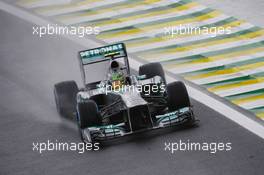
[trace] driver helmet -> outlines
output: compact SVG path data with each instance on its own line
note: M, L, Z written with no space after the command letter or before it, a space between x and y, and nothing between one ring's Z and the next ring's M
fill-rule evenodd
M119 70L119 66L120 67L118 62L116 61L112 61L110 66L112 71L115 72L117 72Z
M120 66L118 62L116 61L112 61L110 66L111 70L111 76L110 76L112 83L112 85L114 88L122 86L124 83L124 76L120 68Z

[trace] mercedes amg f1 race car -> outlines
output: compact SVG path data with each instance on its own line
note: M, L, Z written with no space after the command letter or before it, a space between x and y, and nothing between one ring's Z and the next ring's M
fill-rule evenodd
M84 87L79 89L75 81L66 81L55 84L54 89L55 100L57 109L60 115L68 118L72 117L76 119L82 140L87 143L115 138L128 135L139 132L178 125L193 125L196 120L194 116L187 91L185 86L182 82L178 81L167 84L163 69L160 63L150 63L140 66L138 71L138 75L130 73L129 61L124 43L119 43L102 47L79 52L79 58L81 71Z

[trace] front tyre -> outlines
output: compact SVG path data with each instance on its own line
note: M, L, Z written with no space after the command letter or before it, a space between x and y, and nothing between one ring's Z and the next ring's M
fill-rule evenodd
M173 82L167 85L167 92L168 98L167 102L169 111L175 111L185 107L190 107L190 101L188 93L186 88L183 82L177 81L178 82Z
M170 112L176 111L182 108L187 107L191 107L189 96L186 88L183 82L177 81L178 82L173 82L167 85L167 91L168 97L167 102L168 108ZM194 125L196 121L192 109L190 111L188 120L183 125L189 127Z
M160 76L163 80L166 85L166 81L164 71L161 64L157 62L153 63L150 63L143 65L139 67L139 75L146 75L147 80L148 78L152 78L156 76Z
M100 126L102 122L98 110L97 104L92 100L87 100L87 101L80 103L78 103L77 108L77 118L80 134L82 141L92 142L93 140L89 130L88 127L99 126Z

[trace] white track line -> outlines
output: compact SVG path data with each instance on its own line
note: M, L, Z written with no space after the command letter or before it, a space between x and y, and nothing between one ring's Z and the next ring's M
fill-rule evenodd
M199 90L187 85L187 88L191 97L196 100L209 107L220 113L226 117L233 121L257 135L263 139L264 139L264 126L258 122L246 116L246 115L239 112L226 104L223 103L219 101L205 93ZM21 9L14 6L8 4L4 2L0 1L0 9L13 15L30 22L39 25L43 25L47 26L48 24L52 25L52 23L34 15ZM79 36L66 35L62 35L66 38L78 44L85 46L94 47L101 46L101 44L92 40L84 39L77 37ZM133 59L130 59L130 65L132 68L137 70L138 68L142 63L139 62ZM166 77L169 83L170 82L177 80L176 79L170 76L166 76Z

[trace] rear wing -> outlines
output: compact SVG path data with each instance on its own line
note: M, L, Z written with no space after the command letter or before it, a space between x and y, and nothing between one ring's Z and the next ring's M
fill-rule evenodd
M79 53L82 65L92 64L95 63L111 59L114 59L122 57L127 57L126 47L125 47L124 43L117 43L119 44L115 44L97 48L92 49L83 51L80 51Z
M104 79L103 71L106 71L106 68L109 67L109 61L118 59L116 60L125 59L121 62L127 67L127 73L130 74L130 71L128 59L125 44L123 43L116 43L118 44L114 44L96 48L91 49L82 51L80 51L78 55L79 59L80 65L83 81L85 86L88 84L98 82ZM101 75L98 73L102 73L103 75Z

